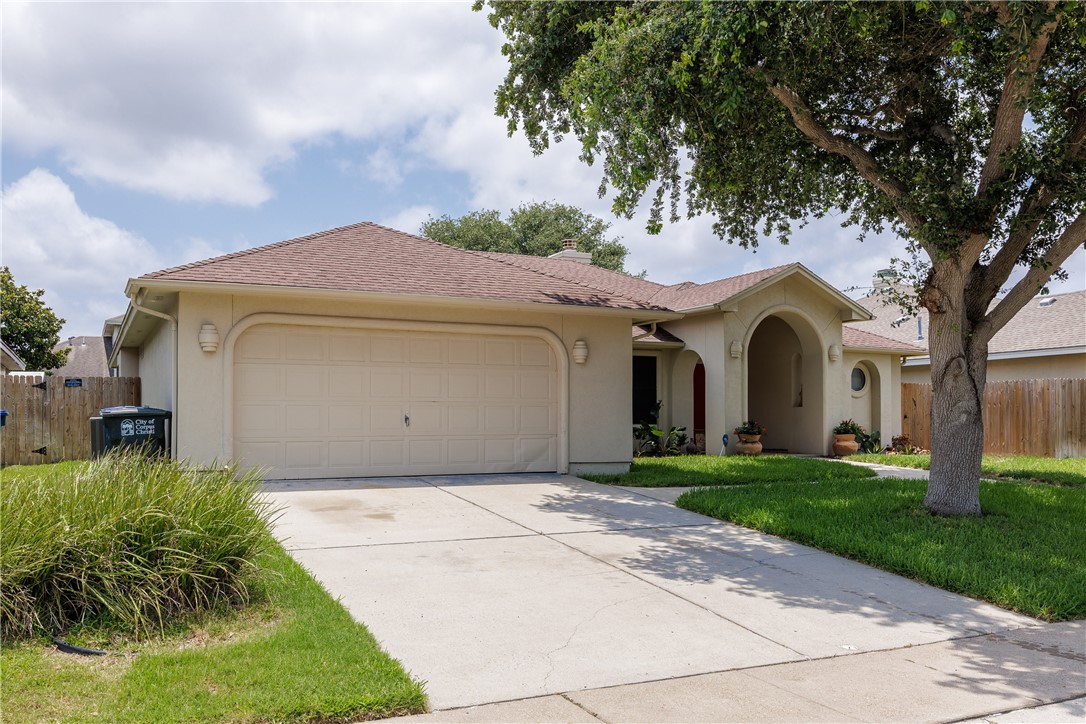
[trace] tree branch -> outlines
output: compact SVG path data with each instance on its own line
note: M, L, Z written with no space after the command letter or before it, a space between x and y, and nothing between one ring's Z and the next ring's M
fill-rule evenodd
M985 283L998 286L1009 277L1019 258L1032 240L1044 217L1045 212L1058 198L1057 193L1049 186L1041 182L1036 181L1024 197L1016 215L1019 225L1011 233L992 261L985 273ZM1084 155L1086 140L1086 107L1078 112L1076 120L1068 136L1068 145L1064 160L1073 162Z
M912 229L917 229L924 223L922 218L905 207L907 189L901 181L883 173L872 155L852 141L836 136L818 124L808 106L795 91L767 76L769 92L780 101L790 113L796 127L817 146L830 153L841 156L849 160L863 178L885 194L891 201L900 218Z
M1052 33L1062 17L1058 15L1055 20L1044 24L1033 39L1023 59L1018 53L1013 54L1005 73L1004 85L997 108L987 157L979 179L976 197L979 201L985 197L990 186L1008 173L1002 162L1003 155L1017 144L1021 138L1023 121L1026 110L1026 101L1032 90L1040 64L1045 54ZM996 7L1000 22L1004 22L1004 13L1010 12L1002 5ZM1055 0L1051 0L1047 3L1049 11L1055 8Z
M1041 259L1048 267L1034 266L987 315L985 319L991 330L999 330L1036 294L1052 274L1052 269L1060 267L1074 251L1086 243L1086 211L1082 211L1068 226Z

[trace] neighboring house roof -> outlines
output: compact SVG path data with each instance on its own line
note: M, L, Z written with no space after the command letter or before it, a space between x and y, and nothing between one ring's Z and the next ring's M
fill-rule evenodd
M69 350L66 364L53 372L57 375L67 377L109 377L110 373L107 361L112 350L113 338L80 336L71 338L54 346L54 351L65 349Z
M1000 330L994 335L989 345L989 356L1022 357L1048 352L1086 352L1086 290L1036 297L1029 302ZM922 308L914 313L909 313L889 300L887 296L876 291L856 301L875 315L875 319L850 325L860 330L874 333L926 349L929 330L929 312ZM896 291L908 293L909 289L898 287ZM918 339L918 318L922 338Z
M24 371L26 366L22 359L2 340L0 340L0 364L2 364L2 369L6 371Z

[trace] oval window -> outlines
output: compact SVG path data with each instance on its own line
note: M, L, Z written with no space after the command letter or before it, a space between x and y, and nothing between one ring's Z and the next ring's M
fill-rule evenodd
M865 372L861 367L858 366L853 368L851 375L851 389L855 392L859 392L865 389L867 382L867 376Z

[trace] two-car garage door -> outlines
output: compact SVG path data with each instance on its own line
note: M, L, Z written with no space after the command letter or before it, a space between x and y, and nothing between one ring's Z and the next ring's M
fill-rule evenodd
M269 468L269 478L290 478L556 471L559 408L556 357L546 342L537 338L258 324L240 335L234 349L234 454L247 465Z

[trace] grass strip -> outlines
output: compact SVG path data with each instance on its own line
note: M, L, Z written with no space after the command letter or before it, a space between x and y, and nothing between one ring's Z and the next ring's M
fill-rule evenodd
M276 544L259 558L265 601L252 613L213 619L207 629L190 629L161 641L132 643L124 653L90 658L60 654L38 641L0 647L4 683L1 699L5 722L59 721L172 722L207 721L231 722L300 721L345 722L422 712L427 705L421 684L411 680L398 663L381 650L374 638Z
M723 486L797 481L812 482L839 479L861 479L875 477L876 473L868 469L826 459L771 455L752 456L737 456L696 455L655 458L636 458L627 474L580 474L580 477L596 482L638 487Z
M982 474L990 478L1029 481L1071 487L1086 487L1086 458L1053 458L1030 456L993 456L985 455L982 459ZM850 460L893 466L915 468L926 470L930 468L930 454L918 455L864 454L851 456Z
M1082 534L1082 521L1086 520L1086 490L1005 482L983 482L981 488L982 518L946 518L929 515L921 506L927 482L886 478L875 481L835 480L812 485L802 484L751 485L738 488L708 488L686 492L676 502L680 507L792 540L1048 621L1071 620L1086 617L1086 538Z

